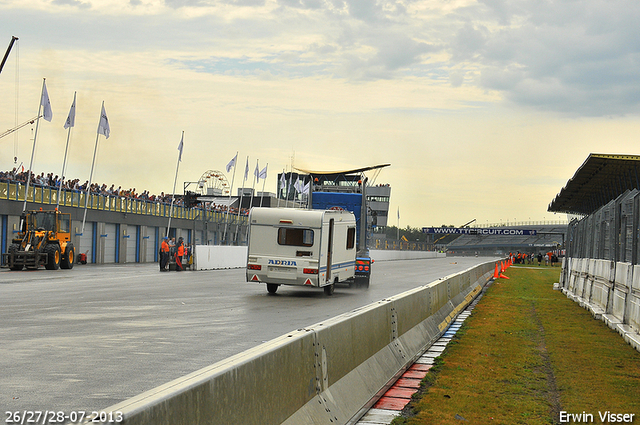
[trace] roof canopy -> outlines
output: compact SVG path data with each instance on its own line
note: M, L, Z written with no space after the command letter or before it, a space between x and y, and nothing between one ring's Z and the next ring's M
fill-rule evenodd
M640 156L630 155L590 154L586 161L582 164L573 176L549 205L548 211L584 215L590 214L622 194L627 190L640 189L640 182L638 170L640 163Z
M294 168L302 173L306 173L315 184L324 185L324 184L335 185L345 184L342 182L348 182L351 184L355 184L361 179L364 172L372 170L378 170L391 165L389 164L382 164L380 165L372 166L349 170L333 171L318 171L306 170L295 167Z
M318 175L330 176L335 175L345 175L356 174L361 173L366 171L378 169L390 166L392 164L384 164L380 165L373 166L360 168L351 170L335 171L314 171L306 170L295 167L294 168L304 173L315 176Z

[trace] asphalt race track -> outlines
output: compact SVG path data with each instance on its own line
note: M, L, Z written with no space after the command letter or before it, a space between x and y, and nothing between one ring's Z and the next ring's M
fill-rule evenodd
M451 257L438 259L378 262L374 264L370 288L366 290L337 286L333 296L326 296L321 289L281 286L276 295L268 295L265 284L245 283L244 269L159 273L157 264L101 265L78 265L72 270L11 272L7 268L0 271L0 413L11 411L90 411L104 408L294 330L316 323L468 268L493 258Z

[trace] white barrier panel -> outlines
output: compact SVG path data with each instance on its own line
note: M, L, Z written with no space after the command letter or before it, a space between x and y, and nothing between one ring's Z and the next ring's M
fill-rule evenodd
M627 298L627 314L625 322L627 326L623 325L618 330L626 332L624 335L625 340L640 351L640 335L637 333L640 332L640 264L633 267L631 284L630 287L630 292Z
M610 314L605 314L603 318L609 327L616 329L616 325L623 323L625 320L625 316L627 297L632 279L633 266L629 263L622 263L616 263L615 272L615 279L612 294L610 294Z
M595 262L594 281L593 282L591 298L589 299L590 309L593 315L598 319L606 312L609 300L610 290L613 285L612 282L612 271L614 264L607 260L597 259Z
M230 246L208 245L196 245L194 255L194 270L228 269L231 268L242 268L246 267L247 255L247 246Z
M207 270L218 269L241 268L246 267L247 253L247 246L195 245L193 270ZM375 261L403 260L414 259L445 258L447 254L430 251L402 251L380 250L370 250L371 258Z
M586 259L583 261L588 262L587 269L587 277L585 280L584 286L581 297L579 301L584 308L585 304L590 302L592 296L594 283L595 279L597 260L593 259Z
M494 262L488 262L468 270L297 331L292 332L113 406L104 410L123 412L122 425L209 425L231 424L254 425L294 425L345 424L366 407L380 390L412 364L446 329L455 318L480 292L494 271Z
M590 263L588 259L578 259L579 272L579 276L575 282L575 286L571 289L574 296L573 300L578 301L583 297L585 285L586 287L590 278L589 271L589 265Z
M563 264L568 267L567 273L572 277L578 275L577 270L585 270L584 287L581 295L577 287L575 293L568 290L564 291L567 296L577 302L584 308L590 311L595 318L602 320L611 328L617 330L630 345L640 352L640 265L634 266L628 263L614 263L608 260L596 259L571 259Z
M575 289L578 285L578 282L583 278L580 276L582 264L582 259L570 259L572 260L568 263L570 268L569 273L569 280L567 286L563 292L572 299L574 299Z

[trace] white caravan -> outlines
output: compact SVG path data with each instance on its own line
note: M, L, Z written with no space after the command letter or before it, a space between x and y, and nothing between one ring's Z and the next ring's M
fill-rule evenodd
M322 287L327 295L332 295L336 283L353 279L356 253L356 220L351 212L344 210L313 210L282 208L252 208L249 217L249 236L246 278L248 282L266 282L269 293L275 293L280 284Z

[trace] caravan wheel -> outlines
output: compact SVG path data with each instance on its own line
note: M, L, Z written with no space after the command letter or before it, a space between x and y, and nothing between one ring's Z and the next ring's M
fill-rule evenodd
M267 283L267 289L270 294L275 294L279 286L280 285L276 284Z
M325 286L324 287L324 291L327 296L329 296L333 295L335 287L335 284L332 283L332 284Z

